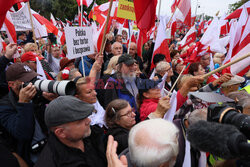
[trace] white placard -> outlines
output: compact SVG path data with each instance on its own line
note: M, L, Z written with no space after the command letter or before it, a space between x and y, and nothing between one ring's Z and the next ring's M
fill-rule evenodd
M67 46L68 55L66 56L70 59L74 59L80 57L89 55L94 53L93 41L92 36L92 28L90 27L65 27L65 35Z
M25 31L33 29L31 27L30 18L27 5L25 4L21 9L16 12L10 12L11 17L16 30L17 31Z

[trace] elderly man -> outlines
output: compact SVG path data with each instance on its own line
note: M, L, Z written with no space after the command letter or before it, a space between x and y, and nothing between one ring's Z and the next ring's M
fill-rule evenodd
M93 105L84 102L72 96L61 96L51 102L47 107L45 113L45 122L51 133L49 137L48 142L41 154L38 161L35 166L40 167L50 166L48 167L65 166L72 167L76 166L103 167L107 166L107 163L105 155L105 147L102 138L103 132L102 132L90 127L90 119L88 118L94 110Z
M172 123L162 119L152 119L141 122L133 127L130 131L129 136L129 147L120 154L125 155L127 159L128 167L155 166L155 167L162 166L166 166L173 167L175 163L178 152L178 135L179 131L177 127Z
M155 70L156 70L156 72L155 76L157 76L160 80L167 72L167 76L165 85L165 89L169 91L173 85L176 79L177 79L176 76L174 76L172 68L168 62L162 61L158 63ZM174 89L177 90L177 86L176 85Z
M118 56L122 54L123 52L123 47L121 43L119 42L114 42L111 47L111 54L108 55L105 59L104 66L104 70L106 70L110 60L113 56Z
M137 54L137 47L136 43L132 42L131 43L129 49L129 53L137 62L141 71L143 70L143 64L142 60Z
M221 83L221 93L222 93L226 96L228 96L229 93L236 91L238 91L241 84L242 83L245 81L245 78L241 77L237 75L236 75L232 77L231 80L228 81L223 83L222 85Z
M98 93L98 98L101 104L105 109L109 102L110 102L115 99L119 98L127 100L130 104L132 108L136 108L136 106L135 99L138 93L138 89L136 85L136 71L135 60L129 55L125 54L121 56L120 56L118 60L118 72L110 76L110 77L107 81L106 85L104 87L100 87L100 81L97 85L96 89L100 89L100 93ZM102 98L102 96L107 97L109 98Z

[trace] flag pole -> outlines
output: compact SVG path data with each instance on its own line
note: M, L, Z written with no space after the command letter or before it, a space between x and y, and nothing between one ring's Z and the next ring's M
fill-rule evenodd
M157 23L161 22L160 21L160 17L161 5L161 0L159 2L159 4L158 17Z
M100 52L99 53L100 55L103 54L104 47L106 40L106 34L107 30L110 17L111 10L112 8L113 0L110 0L108 13L107 18L104 29L104 32L101 45Z
M242 60L246 58L250 57L250 53L247 54L236 59L218 68L204 75L203 74L203 78L206 78L224 69Z
M184 71L186 67L184 66L182 70L178 76L176 80L168 93L168 95L169 97L174 88L180 78L180 77Z
M36 42L36 38L35 34L33 21L31 12L29 0L27 3L30 17L32 30L33 34L33 39L35 44Z
M80 21L81 25L80 23L81 27L83 27L83 22L82 24L83 18L82 19L83 15L83 5L82 1L84 0L80 0L81 12L81 16ZM81 59L82 65L83 75L84 79L86 77L85 74L85 70L83 57L82 55Z
M132 25L132 32L128 35L130 35L129 38L129 42L128 47L127 54L129 54L129 52L131 41L132 36L133 32L133 23ZM131 20L128 20L128 24L129 22ZM127 30L130 31L130 30L131 29ZM130 27L130 24L129 25Z

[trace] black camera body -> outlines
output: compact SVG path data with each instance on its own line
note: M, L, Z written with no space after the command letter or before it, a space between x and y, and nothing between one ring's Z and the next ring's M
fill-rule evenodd
M250 116L243 114L242 115L243 108L235 103L218 103L216 104L212 104L208 107L207 120L208 121L212 122L216 122L224 124L230 124L236 126L249 140L250 138Z

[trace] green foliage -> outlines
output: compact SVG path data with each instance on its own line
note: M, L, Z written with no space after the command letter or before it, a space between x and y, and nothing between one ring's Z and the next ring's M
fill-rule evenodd
M241 6L245 3L249 1L250 0L241 0L233 4L230 4L229 7L229 13L231 13Z
M52 13L53 14L55 18L59 18L63 21L65 21L65 19L72 20L74 20L75 15L79 14L78 13L78 6L76 0L30 0L31 8L42 15L48 19L50 19L50 13ZM86 6L83 6L83 10L89 13L94 3L92 3L88 9ZM96 0L96 3L99 5L108 2L108 0Z

